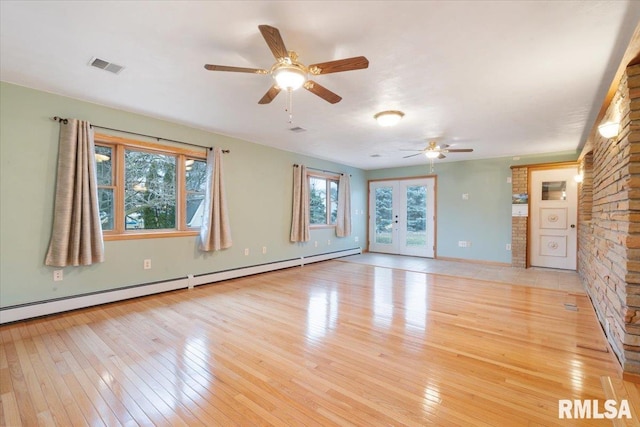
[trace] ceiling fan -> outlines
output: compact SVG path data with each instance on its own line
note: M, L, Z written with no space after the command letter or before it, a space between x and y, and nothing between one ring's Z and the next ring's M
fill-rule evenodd
M424 149L420 150L400 150L403 151L419 151L418 153L402 157L404 158L408 158L424 154L427 158L432 159L442 159L446 158L445 153L472 152L473 152L473 149L455 149L447 148L450 146L445 144L441 145L437 145L437 141L430 141L428 145Z
M296 52L287 50L278 29L268 25L259 25L259 29L268 46L276 59L276 61L269 70L263 69L206 64L205 69L212 71L222 71L264 74L270 74L276 81L260 100L258 104L269 104L283 89L290 92L302 87L333 105L343 98L310 79L309 75L315 76L319 75L367 68L369 63L366 57L362 56L319 63L306 66L298 61L298 56Z

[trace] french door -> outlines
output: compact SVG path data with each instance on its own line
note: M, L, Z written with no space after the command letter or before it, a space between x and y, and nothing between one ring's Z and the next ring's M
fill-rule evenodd
M376 252L434 258L435 232L435 178L421 178L416 179L385 181L374 181L369 183L369 251Z

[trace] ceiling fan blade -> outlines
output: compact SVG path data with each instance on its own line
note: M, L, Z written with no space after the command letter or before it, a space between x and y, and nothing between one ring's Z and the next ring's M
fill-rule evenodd
M315 75L348 71L367 68L369 64L368 58L362 56L332 61L321 63L313 64L308 67L310 72Z
M441 152L437 158L439 159L443 159L447 157L443 154Z
M332 104L339 102L342 98L338 95L329 90L313 81L309 80L304 84L304 88L325 100L326 101Z
M279 31L277 28L266 25L259 25L259 29L268 46L276 59L287 58L289 55Z
M422 152L426 151L424 149L420 150L412 149L399 149L399 151L405 151L418 152Z
M418 156L422 154L422 152L419 153L406 156L402 157L404 158L408 158Z
M219 71L238 72L249 73L262 74L266 74L269 72L263 69L249 68L229 66L217 65L209 64L205 64L205 69L212 71Z
M473 152L473 149L448 149L445 151L450 152Z
M273 101L274 98L278 95L281 90L278 86L274 84L265 94L260 100L258 103L261 104L267 104Z

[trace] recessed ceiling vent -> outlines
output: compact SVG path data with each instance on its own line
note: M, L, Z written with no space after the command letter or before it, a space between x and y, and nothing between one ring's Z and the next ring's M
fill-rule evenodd
M307 130L301 127L297 126L289 129L289 130L293 132L298 133L304 132Z
M93 57L88 65L105 70L115 74L119 74L125 67L97 58Z

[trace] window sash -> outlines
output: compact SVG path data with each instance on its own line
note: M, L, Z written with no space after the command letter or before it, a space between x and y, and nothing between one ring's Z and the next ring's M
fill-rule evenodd
M188 227L186 220L187 193L193 194L199 192L188 192L186 188L186 172L185 161L192 159L198 161L206 161L206 151L200 151L190 150L179 147L157 144L100 134L94 136L96 146L110 147L112 151L112 176L111 185L98 185L98 189L113 191L114 213L112 230L103 230L104 240L134 239L164 237L174 237L197 234L199 227ZM125 201L125 150L129 150L153 154L173 156L176 160L175 173L175 227L166 229L126 229L124 199Z
M324 194L323 198L324 204L324 221L321 223L312 221L313 212L310 216L310 228L314 228L335 227L337 220L338 182L339 184L339 179L337 176L324 173L319 173L309 172L307 175L307 181L311 189L311 180L315 179L319 181L324 181ZM332 183L335 187L335 198L332 197ZM312 203L311 193L309 203ZM310 211L313 211L312 206L310 206Z

